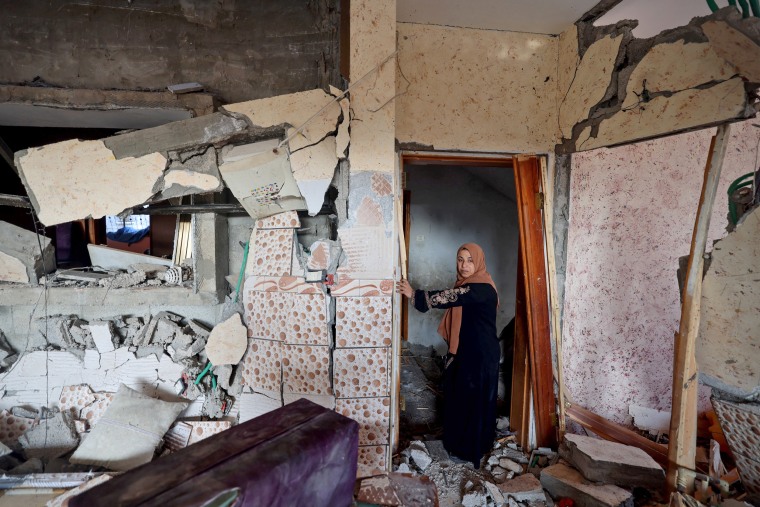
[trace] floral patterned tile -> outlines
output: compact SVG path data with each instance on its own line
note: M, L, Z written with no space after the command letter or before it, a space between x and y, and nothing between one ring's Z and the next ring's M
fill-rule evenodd
M330 372L330 347L322 346L294 345L284 345L283 372L283 381L285 385L285 391L292 393L298 393L318 395L332 395Z
M333 356L334 366L334 388L337 398L379 397L389 396L389 348L354 348L352 349L335 349Z
M366 445L389 444L390 412L390 397L376 398L337 399L335 411L360 423L359 438L359 445Z
M358 458L357 477L366 477L387 472L387 463L388 445L372 445L370 446L359 446L358 453Z
M272 216L260 219L256 221L256 227L259 229L269 229L292 228L296 228L300 227L300 221L296 211L287 211Z
M338 297L336 301L336 346L340 348L345 347L383 347L390 346L392 342L392 318L391 297Z
M362 296L392 296L394 289L394 281L389 279L385 279L381 280L361 280Z
M331 287L330 292L332 296L361 296L362 294L361 280L352 279L342 274L338 276L338 282Z
M243 384L254 390L280 391L282 383L282 343L278 341L251 339L247 350L242 360L243 366Z
M281 276L290 275L292 264L292 257L294 237L294 232L290 229L258 229L255 235L256 237L253 252L253 274L260 276Z
M288 322L288 330L286 334L286 343L293 344L322 345L326 346L330 345L330 332L328 326L328 301L327 296L320 294L292 294L293 305Z
M320 283L307 283L303 277L289 276L251 276L247 278L244 288L245 293L254 292L287 292L303 294L312 294L325 293L324 285Z
M244 291L247 293L254 291L262 292L269 291L278 291L278 283L282 277L268 276L248 276L245 282Z

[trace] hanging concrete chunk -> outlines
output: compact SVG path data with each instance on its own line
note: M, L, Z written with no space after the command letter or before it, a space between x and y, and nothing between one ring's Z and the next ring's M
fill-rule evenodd
M320 211L324 202L324 196L333 178L338 161L336 154L336 137L329 136L316 145L306 147L291 153L290 158L293 174L301 193L305 197L310 215L314 216Z
M213 328L206 344L206 353L210 362L215 366L228 365L235 365L240 361L247 348L247 328L242 324L240 314L235 314L226 320Z
M36 284L41 276L56 269L54 249L50 239L9 223L0 221L0 281Z
M154 186L163 173L167 159L157 152L138 157L129 157L117 160L112 151L108 149L102 141L85 141L71 140L19 152L16 156L16 162L21 178L40 221L47 226L89 217L98 218L111 214L117 214L126 209L146 201L154 194Z
M302 197L293 175L286 150L277 148L279 141L275 139L234 147L223 154L223 162L219 168L227 186L251 216L256 219L266 217L286 211L306 209L306 203Z
M304 126L302 130L290 139L289 144L291 151L295 151L303 147L317 143L327 135L336 131L341 113L341 106L335 101L333 96L320 89L301 92L223 106L223 110L244 115L254 126L268 128L285 124L297 129ZM322 112L316 115L322 108L326 108Z
M633 498L631 493L617 486L605 484L600 485L589 482L576 470L564 464L558 464L546 468L541 471L541 484L555 500L563 497L572 498L576 506L581 507L633 507Z
M696 358L705 383L741 398L760 388L760 239L760 208L755 208L746 215L733 232L715 244L712 254L712 260L703 281L700 326L696 351Z
M198 149L180 153L171 152L169 166L163 176L162 189L152 200L157 201L187 195L221 191L224 186L217 165L216 150L210 146L205 146Z
M587 480L623 486L641 486L656 489L662 486L665 476L663 469L647 454L639 448L595 438L572 434L566 434L564 442L560 449L561 456L572 463L582 474Z

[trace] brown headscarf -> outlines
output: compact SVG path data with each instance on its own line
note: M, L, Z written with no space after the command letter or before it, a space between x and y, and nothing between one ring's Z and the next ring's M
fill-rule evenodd
M475 272L470 276L466 278L462 277L457 269L457 280L454 286L455 288L468 283L487 283L496 289L493 279L486 269L485 255L480 246L474 243L466 243L457 250L457 258L462 250L467 250L470 254L473 260L475 267ZM462 306L447 308L438 328L438 332L447 343L451 354L456 354L458 347L462 316Z

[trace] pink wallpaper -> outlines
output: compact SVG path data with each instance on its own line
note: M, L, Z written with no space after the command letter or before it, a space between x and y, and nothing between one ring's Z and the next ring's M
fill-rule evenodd
M563 335L564 372L567 389L574 402L614 421L626 423L629 404L661 410L670 410L674 335L679 325L680 303L676 274L678 256L688 255L710 140L715 128L611 149L601 149L575 154L572 159L566 284ZM726 188L735 178L756 168L760 131L751 120L733 125L712 217L708 245L725 235L727 207ZM705 408L706 394L703 390L700 407Z

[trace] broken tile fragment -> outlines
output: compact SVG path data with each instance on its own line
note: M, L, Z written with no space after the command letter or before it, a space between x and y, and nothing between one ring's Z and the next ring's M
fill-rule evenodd
M23 418L15 416L6 410L3 410L0 414L0 442L9 446L15 444L22 435L32 428L35 423L35 419Z
M50 239L44 236L0 220L0 281L19 283L27 283L36 284L43 275L56 270L55 253L54 248ZM40 253L40 242L42 251Z
M618 443L585 436L567 433L560 449L561 456L575 466L585 478L592 481L623 486L641 486L653 489L658 489L664 484L665 472L649 455L639 448Z
M256 225L256 229L269 229L292 228L296 228L300 227L300 221L296 211L288 211L280 213L268 217L257 220Z
M564 464L557 464L541 470L540 482L544 489L548 491L552 498L556 500L566 497L574 500L577 505L592 507L633 507L633 497L630 492L615 485L603 484L595 484L585 479L580 472Z
M205 350L208 358L211 363L216 366L227 365L234 365L239 362L246 350L247 346L247 334L245 326L243 325L239 314L235 313L226 320L218 324L213 328L207 341Z

